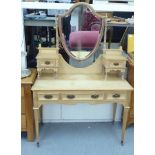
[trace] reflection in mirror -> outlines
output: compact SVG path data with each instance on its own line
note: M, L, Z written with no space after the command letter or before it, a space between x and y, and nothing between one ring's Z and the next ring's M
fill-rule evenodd
M59 15L59 20L58 22L60 39L62 46L63 47L65 52L67 52L68 55L70 60L74 59L76 64L83 63L81 60L84 60L89 59L86 61L92 60L93 62L98 54L95 54L95 52L102 48L99 48L100 42L102 38L103 28L103 19L97 16L94 11L88 4L84 3L79 3L81 4L77 4L70 9L69 12L64 15L60 16ZM77 66L73 64L70 62L73 66L78 67L79 67L79 65ZM91 64L89 63L85 63L88 65L83 65L86 66Z

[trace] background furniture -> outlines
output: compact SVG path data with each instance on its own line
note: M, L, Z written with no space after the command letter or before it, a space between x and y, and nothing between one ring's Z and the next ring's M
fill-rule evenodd
M134 35L135 34L131 35L132 34L128 35L127 47L128 55L128 60L127 64L128 70L128 74L127 78L128 82L132 85L133 88L134 86ZM129 112L127 126L134 123L134 92L132 92L131 95L131 99L130 106L131 108Z
M32 96L31 87L35 80L37 74L36 69L31 69L31 73L32 72L30 76L25 78L21 79L21 131L26 131L27 133L27 138L29 141L33 141L34 137L34 123L33 106L33 100Z
M75 32L71 32L69 42L70 49L71 48L79 49L78 48L79 45L78 42L80 39L81 47L84 49L93 49L96 44L97 41L99 37L99 31L79 31Z
M128 68L128 75L127 79L129 83L130 83L133 88L134 86L134 65L133 61L129 60L128 60L127 64ZM131 94L130 109L127 122L127 126L134 123L134 92L133 90Z

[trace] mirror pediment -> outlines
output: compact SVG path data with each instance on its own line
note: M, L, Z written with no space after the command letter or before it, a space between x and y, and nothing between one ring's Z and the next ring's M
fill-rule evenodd
M58 16L58 25L59 29L60 43L61 43L63 48L67 54L70 58L76 61L80 61L90 59L91 56L95 54L95 53L98 49L103 35L104 27L104 19L97 15L94 10L89 4L81 2L74 5L63 15Z

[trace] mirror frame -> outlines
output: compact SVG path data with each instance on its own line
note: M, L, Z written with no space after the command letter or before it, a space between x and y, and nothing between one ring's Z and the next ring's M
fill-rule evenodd
M58 29L61 43L64 49L69 56L74 59L80 61L85 60L92 56L96 51L99 46L99 45L101 42L101 40L103 36L105 29L106 20L104 19L107 18L100 15L98 15L95 11L88 3L83 2L79 2L75 4L70 8L70 9L63 14L62 15L58 15ZM85 6L91 10L93 15L96 16L101 19L101 29L99 35L100 33L100 36L95 46L91 52L90 50L90 53L84 58L78 58L73 54L72 54L66 45L66 43L64 42L66 42L62 34L62 18L66 17L67 16L71 15L71 14L74 10L74 9L78 7L79 6Z

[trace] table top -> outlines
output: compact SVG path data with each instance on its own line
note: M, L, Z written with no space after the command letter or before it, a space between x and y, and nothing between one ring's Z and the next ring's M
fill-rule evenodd
M35 68L31 68L30 71L31 69L31 75L27 77L21 79L21 84L33 84L37 74L37 72Z
M81 90L88 90L86 91L93 90L118 90L131 90L133 89L130 85L126 80L120 80L122 79L117 80L113 79L109 79L105 80L103 76L104 75L98 75L80 74L75 74L77 75L71 74L59 74L61 75L57 75L57 79L56 77L52 79L53 78L43 78L37 79L32 87L32 89L33 91L38 90L55 90L53 91L60 90L72 90L76 91Z

